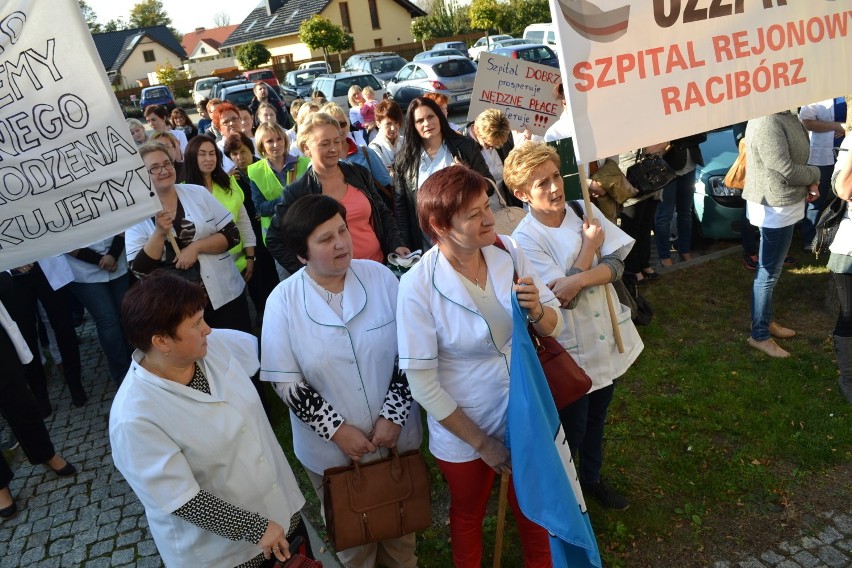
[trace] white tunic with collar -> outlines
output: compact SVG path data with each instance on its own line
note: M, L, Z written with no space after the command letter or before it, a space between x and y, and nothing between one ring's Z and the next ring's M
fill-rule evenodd
M565 323L559 338L561 344L590 377L593 383L592 391L608 386L617 378L625 373L641 352L644 345L632 321L630 309L617 301L618 297L611 283L607 285L616 308L616 316L625 349L625 353L619 354L615 343L611 319L609 313L603 286L594 286L581 291L579 301L574 309L561 309ZM566 214L559 228L546 227L529 213L520 223L512 235L546 283L565 276L578 257L582 244L582 221L566 203ZM607 255L634 243L633 239L612 223L593 205L594 214L606 234L601 253ZM585 212L584 204L579 202L581 208ZM598 265L595 259L592 266Z
M268 298L264 315L261 379L272 382L300 382L303 378L351 425L366 433L371 432L380 415L392 376L397 350L396 307L398 280L387 268L372 260L353 260L345 277L343 297L343 319L339 317L310 283L304 268L279 284ZM294 451L304 467L321 474L325 469L349 464L352 460L333 442L321 437L291 411ZM418 406L414 403L398 441L399 451L419 448L422 432ZM363 461L371 461L383 456L377 454L364 456Z
M446 257L435 246L425 253L420 262L402 276L397 307L400 369L436 369L441 386L466 414L485 434L499 440L504 440L508 402L511 336L504 346L494 345L489 327ZM539 290L542 303L558 308L559 304L551 291L544 285L533 267L510 237L500 236L512 256L494 246L482 248L487 266L488 278L508 316L512 315L511 295L512 291L513 256L519 277L531 276ZM477 460L479 453L429 416L430 452L438 459L456 463Z
M175 184L178 198L185 212L185 219L193 223L196 231L193 241L197 241L214 234L224 228L229 222L234 221L232 216L205 187L191 184ZM202 253L198 255L200 274L213 309L217 309L233 300L243 293L245 282L234 264L229 250L216 254ZM153 219L149 218L126 230L126 252L127 262L132 262L156 229Z
M202 489L234 505L259 514L287 528L292 516L302 508L304 500L290 467L264 413L259 397L249 378L258 369L257 342L253 336L232 330L216 329L208 337L208 354L199 364L209 383L211 395L156 376L138 364L144 354L136 350L130 368L113 402L110 414L109 429L113 460L144 506L151 532L164 563L171 567L205 566L234 567L249 560L262 552L258 546L247 542L235 542L198 527L171 513L192 499Z

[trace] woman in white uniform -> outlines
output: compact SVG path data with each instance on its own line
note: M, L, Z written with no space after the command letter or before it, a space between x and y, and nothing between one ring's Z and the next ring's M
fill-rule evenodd
M121 312L128 340L136 347L130 369L114 399L110 415L109 429L113 461L145 507L149 528L166 567L209 566L251 568L262 566L272 556L282 561L290 556L289 544L297 535L307 537L300 511L305 501L262 408L261 402L249 378L259 367L256 338L243 332L222 329L212 330L204 320L205 295L201 287L160 269L127 292Z
M413 397L425 408L429 416L429 447L450 487L450 525L454 566L479 568L482 556L482 523L495 474L511 471L510 455L504 441L508 402L512 337L512 293L513 289L538 334L556 336L560 332L562 319L555 296L544 286L523 253L508 236L500 237L508 251L495 247L494 215L489 207L486 179L474 170L456 164L433 173L417 191L417 211L420 228L436 243L401 280L397 310L400 368L407 372ZM550 567L551 561L547 532L524 517L517 505L514 488L510 486L509 499L515 515L523 549L525 567ZM513 270L520 276L513 287Z
M327 468L349 465L352 461L369 462L389 455L389 449L397 446L400 452L420 447L421 428L417 406L413 405L406 377L396 369L396 306L398 281L385 266L370 260L352 260L353 242L347 227L345 207L331 196L306 195L289 207L282 223L282 239L305 267L277 286L267 301L262 338L262 380L271 381L290 409L294 450L323 501L322 475ZM414 532L402 537L338 551L338 557L347 568L372 568L378 564L392 568L416 568Z
M618 510L627 508L628 502L601 478L602 446L606 414L614 392L614 380L624 374L642 351L643 344L632 321L629 308L618 303L617 319L625 350L619 354L615 342L603 285L608 286L611 298L617 303L617 295L610 283L620 279L624 268L624 260L635 241L607 219L593 206L595 221L590 224L585 217L585 207L579 202L566 204L563 179L559 169L560 161L556 150L546 144L529 142L513 150L505 161L504 180L518 198L528 204L530 213L520 222L513 235L538 273L560 301L565 325L559 338L561 344L593 380L591 392L559 412L572 451L580 454L579 479L585 493L592 496L606 507ZM595 255L599 247L603 258L596 262Z

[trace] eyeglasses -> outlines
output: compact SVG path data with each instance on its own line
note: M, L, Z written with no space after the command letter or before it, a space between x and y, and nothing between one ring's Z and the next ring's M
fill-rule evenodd
M223 119L219 122L224 126L230 126L236 123L242 122L240 121L242 120L238 117L235 118Z
M154 176L158 176L165 171L174 171L175 167L171 161L167 161L160 165L156 165L151 168L147 170L150 175Z

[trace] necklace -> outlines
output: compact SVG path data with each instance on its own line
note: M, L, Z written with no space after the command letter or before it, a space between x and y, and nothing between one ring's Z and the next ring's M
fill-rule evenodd
M453 267L456 271L467 279L472 282L479 288L484 290L487 282L487 275L483 279L482 283L480 283L479 276L483 264L481 257L481 252L477 256L477 265L476 270L472 276L462 271L460 267ZM458 264L458 261L455 262Z

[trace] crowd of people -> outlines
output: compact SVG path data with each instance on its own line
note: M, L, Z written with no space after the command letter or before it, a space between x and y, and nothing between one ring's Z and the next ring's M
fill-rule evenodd
M588 165L592 206L566 199L559 154L536 136L512 130L504 114L491 108L463 128L448 122L445 101L436 96L415 98L405 112L392 100L376 101L370 89L350 88L348 111L317 96L282 109L268 100L268 86L258 82L252 103L243 108L217 99L201 101L196 125L182 109L145 108L146 125L130 118L127 124L162 208L155 216L97 243L0 274L0 346L14 370L0 381L0 407L33 463L44 463L60 477L77 471L54 450L42 420L53 412L40 355L37 300L61 354L63 374L76 407L87 404L71 307L78 303L92 315L117 390L109 426L114 462L144 505L153 538L166 565L269 566L290 556L293 538L306 535L300 512L305 500L270 426L266 381L289 409L294 452L323 504L323 473L329 468L386 457L390 449L413 450L422 444L421 408L425 412L429 447L448 486L453 565L479 568L482 557L482 525L495 476L512 472L512 459L505 438L512 346L512 294L516 295L536 334L554 337L592 379L590 392L558 411L584 494L610 509L625 510L630 502L603 474L604 430L617 379L626 373L644 349L630 307L617 301L612 323L605 296L620 297L616 284L660 279L650 260L654 243L662 266L672 265L668 226L677 211L679 259L691 259L691 181L701 158L702 134L638 149ZM745 135L749 158L745 189L748 219L760 232L749 344L775 358L790 355L771 339L796 334L772 319L772 294L789 249L794 226L832 188L842 199L852 199L852 161L845 154L828 182L826 164L812 165L807 130L829 132L788 112L750 120ZM852 224L846 214L828 261L842 302L834 335L844 395L852 402ZM413 533L336 552L346 567L414 567L416 538ZM675 175L666 187L637 197L626 190L629 167L649 153L667 156ZM551 566L548 532L523 516L511 482L508 499L516 518L526 567ZM508 203L528 211L511 235L497 235L494 213ZM9 491L10 470L0 461L0 518L14 515L17 509ZM389 256L420 259L399 278L385 265ZM616 348L616 325L624 348ZM621 198L610 204L613 186Z

